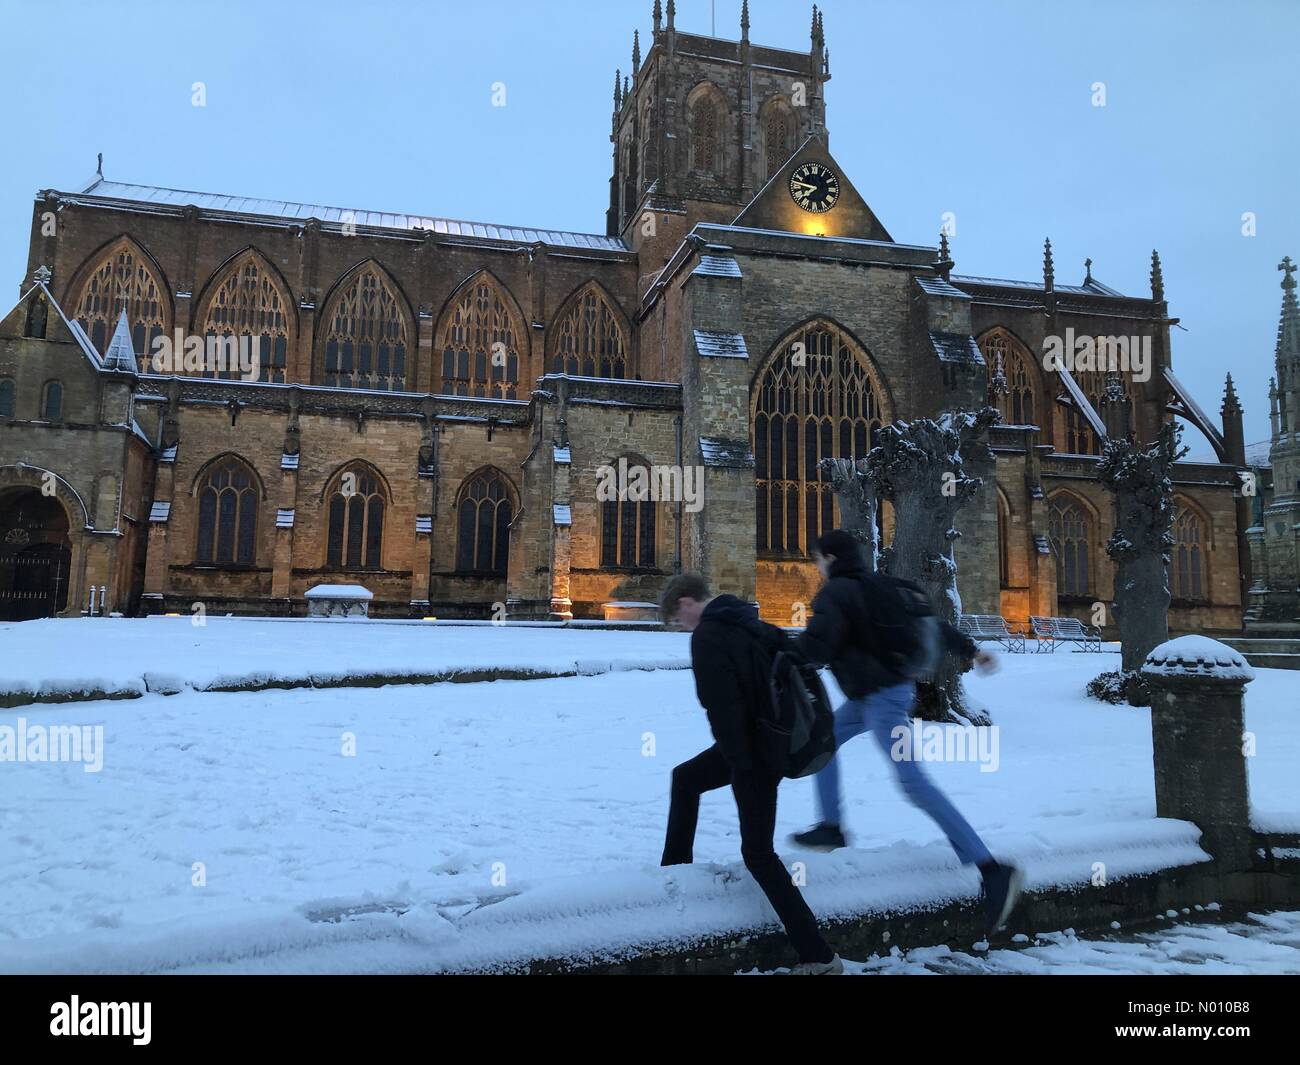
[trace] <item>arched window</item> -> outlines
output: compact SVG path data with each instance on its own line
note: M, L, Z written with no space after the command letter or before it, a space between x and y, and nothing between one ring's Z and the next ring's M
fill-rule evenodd
M553 327L552 368L554 372L583 376L619 379L628 377L627 341L621 317L597 284L591 282L578 295Z
M289 298L272 271L256 253L249 250L230 266L209 300L201 331L208 338L216 338L225 348L227 370L223 372L213 366L206 366L203 376L229 378L242 377L239 365L251 356L258 369L255 381L284 383L287 351L289 342ZM240 350L234 360L231 346L247 349L249 356Z
M465 574L503 577L507 574L509 558L509 527L514 515L513 495L505 477L497 469L485 468L470 476L463 484L458 495L457 507L458 525L457 570Z
M1061 494L1049 501L1049 536L1057 568L1057 597L1085 597L1091 594L1091 568L1093 533L1091 517L1084 505L1072 496Z
M515 399L518 391L521 345L526 342L522 323L509 296L495 278L482 272L456 296L444 316L435 345L442 354L442 393L452 395Z
M1065 434L1065 451L1070 454L1101 455L1101 442L1086 415L1073 404L1064 407ZM1096 371L1080 371L1073 375L1085 397L1100 418L1100 402L1105 386L1104 374Z
M1206 571L1206 553L1208 537L1203 520L1196 511L1184 505L1176 505L1177 509L1172 531L1174 541L1171 559L1171 597L1177 600L1204 600L1208 598L1208 583Z
M707 86L697 92L689 105L690 119L690 169L716 176L721 168L721 159L720 110L717 98L719 94L715 87Z
M790 157L794 150L794 136L795 124L793 112L783 99L779 98L770 102L765 109L764 134L765 174L769 180Z
M829 474L820 465L825 458L864 458L873 445L876 432L885 421L879 387L869 369L868 356L848 335L829 323L813 322L782 342L758 380L753 429L753 450L756 468L756 518L757 548L760 554L806 556L818 537L837 526L836 502ZM794 354L802 355L802 365L794 365Z
M980 346L986 362L991 390L996 385L993 401L1001 412L1001 423L1007 425L1039 425L1039 411L1033 377L1028 362L1028 354L1018 342L1003 330L995 330L982 338Z
M169 307L168 296L161 280L141 250L129 238L123 237L114 243L90 272L79 293L73 315L101 355L106 352L121 313L125 309L137 358L143 366L151 354L154 337L168 333Z
M200 478L198 484L198 536L195 555L196 563L252 565L255 557L255 541L258 501L258 483L250 467L243 461L233 456L215 462Z
M629 475L623 487L632 489L624 493L628 498L601 501L601 566L607 568L653 567L655 563L656 503L650 496L652 466L643 459L635 456L625 456L621 463L614 463L613 469L627 468Z
M406 360L413 331L406 308L390 278L376 263L368 262L358 269L331 299L327 311L323 316L324 383L329 386L377 390L400 391L405 388Z
M42 399L42 419L48 421L57 421L61 419L62 413L63 387L59 381L50 381L45 384Z
M3 379L0 383L0 417L12 417L14 413L14 406L15 386L13 380Z
M369 467L359 463L346 468L336 476L327 495L328 536L327 543L327 567L337 569L372 570L382 569L382 547L386 494L382 481Z

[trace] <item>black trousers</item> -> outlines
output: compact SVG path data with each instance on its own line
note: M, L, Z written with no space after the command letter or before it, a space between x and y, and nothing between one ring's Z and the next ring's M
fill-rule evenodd
M801 961L827 962L834 954L819 933L817 921L773 848L779 778L759 771L733 772L716 744L673 770L670 808L662 865L691 864L701 794L731 785L738 810L742 859L779 917Z

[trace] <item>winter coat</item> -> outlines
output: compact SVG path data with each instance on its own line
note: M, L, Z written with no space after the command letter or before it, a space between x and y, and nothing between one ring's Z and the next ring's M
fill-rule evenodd
M877 658L873 646L873 619L893 623L898 619L879 617L887 607L881 597L871 594L873 576L859 559L837 558L831 566L829 578L816 595L812 605L813 614L803 634L795 641L797 651L809 664L819 667L829 665L838 685L849 699L858 699L880 689L904 683L906 679L891 670ZM949 624L940 624L940 634L945 651L969 662L978 651L973 640Z
M769 669L775 651L790 642L782 631L759 620L756 608L732 595L718 595L707 605L691 638L692 665L698 699L704 708L716 743L733 771L748 771L756 768L754 741L757 708L762 700L768 700Z

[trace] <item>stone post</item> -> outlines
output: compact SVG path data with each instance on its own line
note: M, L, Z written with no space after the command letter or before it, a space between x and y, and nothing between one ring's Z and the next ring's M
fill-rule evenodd
M1150 652L1141 671L1150 689L1157 816L1190 821L1202 829L1202 846L1226 869L1245 869L1251 864L1253 847L1250 823L1247 772L1243 749L1245 685L1254 679L1254 672L1242 656L1228 646L1203 636L1191 635L1163 643Z

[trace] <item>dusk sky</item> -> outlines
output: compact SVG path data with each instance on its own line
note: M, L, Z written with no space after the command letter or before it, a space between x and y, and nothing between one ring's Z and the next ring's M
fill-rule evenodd
M956 215L955 272L1024 279L1041 278L1043 237L1052 237L1058 283L1081 282L1087 256L1098 279L1128 294L1147 295L1150 250L1160 250L1174 329L1174 369L1217 421L1224 374L1231 369L1246 411L1248 442L1268 438L1267 393L1281 294L1277 264L1285 254L1300 259L1295 55L1300 9L1295 0L1105 0L1089 3L826 0L823 6L833 79L826 88L831 152L897 241L934 244L945 211ZM265 3L19 3L3 0L0 91L13 120L0 182L0 272L16 298L26 264L33 195L40 188L84 188L102 151L106 177L128 182L473 220L603 232L611 153L609 136L614 69L629 70L633 28L649 48L652 0L583 0L279 4ZM754 43L806 49L812 4L752 0ZM737 38L740 0L678 0L678 28L708 34L715 5L717 36ZM506 84L507 106L492 106L494 82ZM204 82L207 106L192 106L193 83ZM1095 82L1105 83L1106 106L1093 106ZM1184 441L1202 453L1207 444L1191 429ZM1242 235L1246 212L1255 216L1256 236Z

